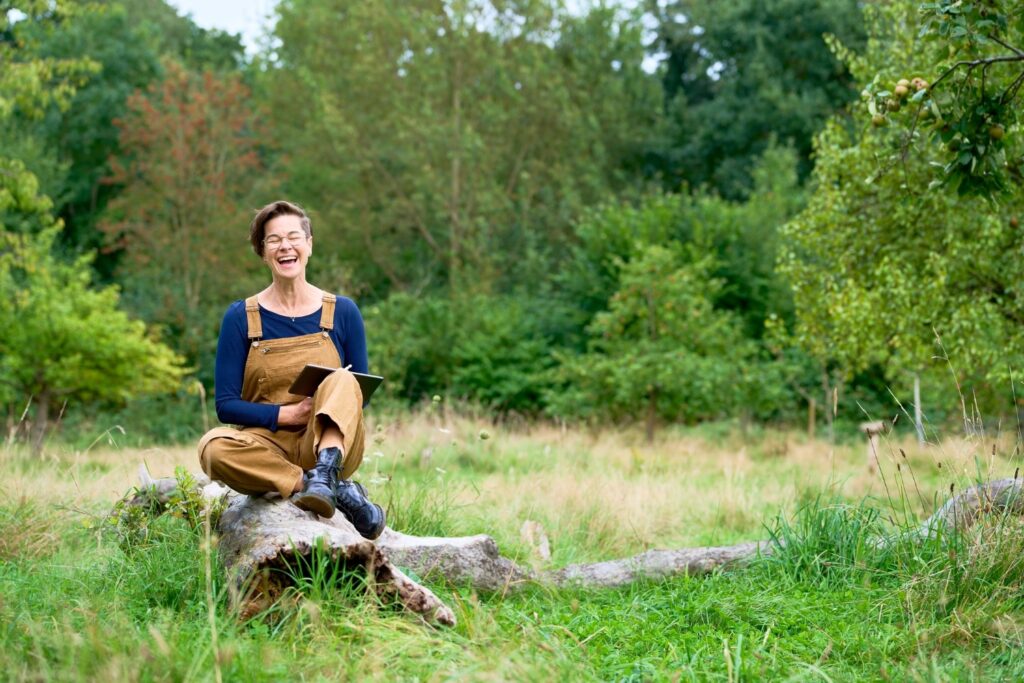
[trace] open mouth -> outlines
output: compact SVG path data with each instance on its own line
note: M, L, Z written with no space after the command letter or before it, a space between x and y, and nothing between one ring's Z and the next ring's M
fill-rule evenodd
M278 264L286 266L291 265L297 262L297 257L291 256L287 257L283 257L277 260Z

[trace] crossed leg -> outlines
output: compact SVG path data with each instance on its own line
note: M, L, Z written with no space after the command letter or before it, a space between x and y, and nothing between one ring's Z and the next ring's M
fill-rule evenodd
M314 403L308 427L302 432L283 430L275 432L262 428L235 429L228 427L218 427L207 433L199 442L199 458L203 470L207 475L242 493L256 496L276 490L283 498L303 489L303 471L314 467L319 450L333 446L340 448L344 455L340 475L341 479L349 479L363 461L364 435L361 390L354 376L346 370L339 370L327 377L314 396Z

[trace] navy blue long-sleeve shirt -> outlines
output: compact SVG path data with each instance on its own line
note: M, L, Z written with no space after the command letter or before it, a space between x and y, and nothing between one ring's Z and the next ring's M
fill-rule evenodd
M223 318L218 341L215 371L215 391L217 415L221 422L246 426L261 426L277 431L280 406L246 401L241 398L244 370L250 346L244 300L237 300L229 306ZM349 298L337 296L335 311L334 328L329 332L341 359L342 367L350 365L353 372L368 373L368 359L363 319L357 305ZM320 331L321 309L308 315L294 318L277 314L260 306L263 339L268 340L305 335Z

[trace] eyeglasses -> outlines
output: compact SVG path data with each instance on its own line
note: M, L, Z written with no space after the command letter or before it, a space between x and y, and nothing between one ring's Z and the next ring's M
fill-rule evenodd
M307 235L301 231L291 231L283 238L278 235L271 235L263 240L264 247L269 250L277 250L282 244L285 238L293 246L297 246L307 239Z

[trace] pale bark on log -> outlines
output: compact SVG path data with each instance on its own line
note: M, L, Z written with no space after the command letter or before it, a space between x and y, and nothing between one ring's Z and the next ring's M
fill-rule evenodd
M281 498L253 498L235 493L199 475L195 476L206 498L227 496L230 502L218 525L220 557L243 601L243 615L259 611L283 590L287 574L278 570L320 546L333 558L348 565L364 567L377 594L393 598L430 623L454 625L454 614L434 593L400 571L399 566L424 579L436 577L484 591L503 593L531 583L556 587L614 588L642 579L658 580L682 575L701 576L720 568L740 567L746 560L772 552L769 542L751 542L728 546L648 551L633 557L589 564L575 564L557 570L535 571L501 555L496 543L488 534L465 537L416 537L388 529L375 542L362 538L341 513L328 520L303 511ZM919 528L918 537L969 526L987 511L1024 514L1021 479L1005 479L974 486L947 502ZM137 498L154 497L165 502L177 485L174 479L153 480L140 468L143 487Z
M682 575L697 576L708 574L716 569L736 564L761 554L766 554L771 551L768 542L750 542L729 546L705 547L671 550L651 550L633 557L589 564L570 565L562 569L546 572L541 575L541 580L560 587L571 586L610 588L625 585L641 579L658 580Z
M924 537L933 537L939 533L948 533L965 530L976 522L983 514L1024 514L1024 496L1021 491L1024 480L1015 477L991 481L976 485L951 498L923 523L919 529L918 534Z
M463 537L422 537L406 535L389 528L375 542L362 539L341 513L325 520L276 497L253 498L235 493L200 474L194 476L206 499L227 497L230 503L218 522L220 560L232 579L245 616L268 605L283 589L288 573L279 571L297 558L308 556L314 547L320 547L337 560L353 566L364 565L379 595L393 595L406 607L433 623L454 624L454 614L428 589L407 577L398 567L402 567L424 579L435 578L489 592L507 592L531 583L561 587L605 588L618 587L643 578L662 579L680 575L697 576L744 561L768 550L766 543L745 543L733 546L671 550L651 550L634 557L589 564L574 564L557 570L535 571L501 555L494 539L485 534ZM174 478L152 479L144 467L140 467L141 493L137 498L141 501L149 497L165 503L178 485Z
M376 542L383 552L397 564L410 570L422 578L442 577L448 582L469 585L478 590L493 592L504 592L537 578L532 571L501 555L495 541L488 534L463 537L421 537L406 535L388 528Z
M206 500L226 498L228 503L218 522L218 557L228 575L236 608L243 620L270 606L293 579L292 575L315 548L325 553L334 561L364 569L370 585L380 597L395 600L429 623L455 626L455 614L428 588L411 579L392 563L381 546L362 537L341 513L326 519L300 509L280 498L255 498L239 494L211 481L203 474L195 474L194 478ZM151 502L167 503L179 484L175 478L152 479L143 464L139 470L141 487L133 502L144 504Z
M219 557L228 575L247 603L246 611L259 611L288 581L297 557L306 557L318 548L336 562L365 568L370 584L379 596L396 599L406 608L431 623L455 626L455 615L432 591L411 579L391 562L381 547L361 536L343 515L337 514L329 519L320 518L315 513L303 511L284 500L234 495L219 521Z

